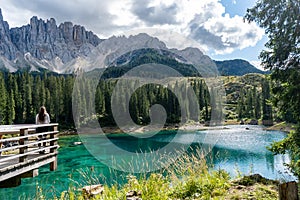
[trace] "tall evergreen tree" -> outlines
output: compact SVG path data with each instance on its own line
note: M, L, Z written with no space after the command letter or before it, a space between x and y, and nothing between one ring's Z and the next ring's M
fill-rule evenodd
M254 85L253 91L254 107L254 113L255 119L260 119L261 117L261 104L260 93L259 95L257 89Z
M245 92L243 88L242 88L240 92L239 91L239 96L237 104L237 109L238 119L243 119L245 116Z
M16 84L14 76L12 74L8 74L7 81L7 100L6 117L6 124L13 124L13 123L15 119L15 92L14 90L16 86Z
M4 78L3 74L0 71L0 124L5 124L7 119L6 118L7 101L7 94Z
M32 95L33 83L33 77L29 75L31 74L25 73L25 88L24 95L26 103L25 104L25 122L28 123L34 123L35 121L35 115L33 107Z
M262 84L262 107L263 115L262 119L265 120L271 120L273 119L272 112L272 106L270 105L271 101L270 88L269 82L266 80L264 80Z
M200 111L202 111L204 107L204 97L205 99L204 94L204 85L203 87L204 82L201 80L200 79L199 86L199 107Z
M64 86L62 91L63 93L63 113L63 122L66 124L73 124L74 122L73 123L72 106L72 96L74 80L72 77L73 76L70 76L66 77Z
M246 100L246 116L249 118L254 118L254 100L253 96L254 94L252 93L252 89L248 89L247 91Z
M289 108L298 124L296 131L289 134L288 138L278 143L274 143L272 150L276 153L282 153L286 151L289 151L291 155L291 160L290 167L292 168L296 175L300 176L300 111L300 73L299 69L300 63L300 17L300 0L259 0L253 8L247 10L247 13L245 17L249 22L255 21L264 29L269 39L265 45L267 48L261 52L260 56L263 66L267 69L272 70L271 78L273 85L273 90L277 103L281 110ZM265 106L264 110L267 110ZM269 116L264 116L265 118Z

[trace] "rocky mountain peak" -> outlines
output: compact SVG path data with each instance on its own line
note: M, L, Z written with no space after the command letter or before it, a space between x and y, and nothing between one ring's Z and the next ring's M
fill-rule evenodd
M30 53L32 57L41 60L50 61L57 58L61 59L63 63L68 62L75 58L88 55L91 51L93 47L97 46L102 40L98 38L95 34L90 31L86 31L84 27L79 25L75 25L71 22L65 22L57 26L56 22L54 18L47 19L46 21L35 16L30 19L30 23L21 27L13 28L9 29L8 23L4 21L0 9L0 56L3 56L7 59L12 61L16 59L22 59L26 53Z
M0 7L0 33L2 34L6 34L9 30L9 25L5 20L4 22L2 12ZM0 42L1 44L1 40Z
M173 49L168 49L165 43L156 38L144 33L128 36L114 36L108 39L104 40L99 39L93 32L86 30L82 25L75 25L71 22L65 22L58 25L54 18L44 20L35 16L31 18L29 24L19 27L13 28L9 28L9 24L4 19L0 8L0 70L3 69L7 71L14 72L27 66L32 71L40 71L44 69L59 73L75 73L78 71L90 71L95 69L116 66L118 67L139 59L144 59L142 53L147 53L150 59L163 58L172 59L181 66L200 63L197 69L201 68L201 75L217 74L213 70L217 68L213 61L196 48L187 48L183 50ZM239 63L240 68L245 68L245 63ZM225 63L221 63L222 67ZM220 71L226 72L224 69Z
M11 39L9 32L9 24L5 21L3 19L2 12L0 8L0 55L1 55L10 60L12 60L16 58L16 51L17 51L14 45L12 44Z
M3 21L3 17L1 7L0 10L0 21Z

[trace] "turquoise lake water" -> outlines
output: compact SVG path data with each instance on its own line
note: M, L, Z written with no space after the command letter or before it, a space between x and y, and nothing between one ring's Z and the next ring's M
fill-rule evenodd
M36 193L37 188L41 187L46 194L50 196L54 193L59 193L67 189L71 185L77 186L81 184L85 184L82 177L82 172L90 173L93 168L93 175L87 175L97 178L100 183L105 182L109 184L117 182L121 182L127 173L119 172L112 172L106 164L110 162L112 154L117 159L122 159L126 160L126 155L122 155L111 147L114 146L129 152L147 152L148 150L155 151L167 145L171 142L177 146L188 144L193 138L191 146L194 148L207 145L212 147L209 162L217 169L222 168L229 172L232 177L236 176L238 171L243 174L258 173L267 178L276 179L292 180L294 177L290 175L284 166L284 162L289 162L289 155L278 155L274 156L266 149L273 141L277 141L287 137L285 133L277 131L264 131L261 126L244 126L242 126L226 126L226 129L218 130L196 131L189 131L178 133L174 131L165 131L151 137L137 138L126 135L114 135L107 137L105 136L91 135L87 137L93 142L88 144L98 150L97 159L91 155L84 145L74 145L74 143L83 139L76 135L74 136L61 137L59 140L58 169L53 172L49 171L49 166L41 167L39 173L39 177L22 179L22 184L15 188L10 188L0 189L0 200L29 198ZM251 129L246 131L246 127Z

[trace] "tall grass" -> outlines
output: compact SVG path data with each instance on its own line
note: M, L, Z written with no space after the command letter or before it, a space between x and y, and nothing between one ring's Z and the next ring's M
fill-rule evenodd
M234 185L230 179L229 174L223 170L209 170L210 168L207 163L202 149L198 148L187 151L194 153L178 152L176 153L181 153L181 157L168 157L171 164L167 165L158 171L140 174L135 174L134 171L128 172L126 177L124 177L125 184L113 183L115 184L104 184L104 189L103 193L92 197L88 197L82 194L81 189L83 185L89 185L100 184L100 180L104 180L96 174L93 168L88 168L80 170L81 180L74 180L72 185L68 189L57 196L54 195L52 199L63 200L67 199L70 200L92 199L107 200L126 200L126 194L130 191L134 191L139 194L139 197L144 200L161 200L194 199L239 199L239 195L246 199L247 195L237 193L239 191L231 190L238 194L232 194L228 196L228 192ZM259 191L253 190L249 197L256 197L260 199L264 199L261 195L263 194L269 199L275 198L277 194L266 186L267 187L253 187L255 188L259 188ZM36 197L30 199L47 199L39 187ZM154 161L145 159L143 167L152 166ZM138 163L125 163L124 167L132 167L134 170ZM117 177L121 173L116 170L111 169L111 173L113 177Z
M173 156L169 154L165 154L160 157L159 161L155 160L149 160L149 157L145 158L140 158L139 162L135 161L131 162L123 162L118 168L122 169L122 167L128 171L124 185L120 185L116 183L112 185L104 184L104 192L100 195L92 197L95 199L103 199L107 200L126 199L126 194L130 191L135 191L139 193L141 199L154 200L185 199L193 199L202 198L209 199L223 195L230 185L229 183L230 177L225 171L220 170L209 172L205 157L201 148L196 149L191 149L186 152L192 152L194 153L179 152L175 152L176 155L182 155L179 157ZM94 172L93 168L89 169L81 169L79 173L81 176L80 180L73 180L74 186L70 187L68 191L63 192L59 197L54 197L57 199L85 199L79 189L84 185L89 185L100 184L99 178ZM167 164L162 168L154 172L144 173L138 174L134 173L138 167L142 167L147 170L151 171L155 165L161 166L163 161ZM112 169L111 174L119 173L118 171ZM153 154L153 158L156 158L155 152L150 152Z

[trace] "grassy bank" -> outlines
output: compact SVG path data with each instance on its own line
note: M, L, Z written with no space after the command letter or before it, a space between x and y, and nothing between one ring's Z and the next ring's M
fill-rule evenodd
M133 199L154 200L168 200L191 199L197 200L204 199L278 199L277 187L278 182L265 179L258 175L251 175L242 177L238 177L233 180L228 173L221 169L211 171L205 161L203 154L196 150L195 154L184 154L179 158L175 159L171 165L162 170L146 174L129 174L126 178L126 183L122 185L103 185L101 194L97 194L93 195L83 192L82 188L85 186L100 184L97 174L93 174L93 169L89 169L89 172L83 171L82 173L83 184L76 184L79 180L74 180L74 185L70 186L68 190L53 196L49 198L45 193L46 188L37 188L36 195L27 199L44 199L77 200L90 199L113 200L124 200L129 199L129 195Z
M295 126L297 125L293 124L284 122L279 122L281 123L278 123L270 127L267 127L266 130L272 130L283 131L288 133L293 130L295 130Z

